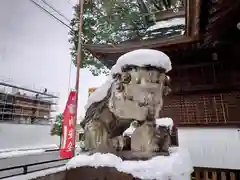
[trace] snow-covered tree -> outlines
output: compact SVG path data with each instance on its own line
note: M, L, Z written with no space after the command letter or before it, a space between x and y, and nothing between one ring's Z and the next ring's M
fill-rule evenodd
M54 135L61 136L62 134L62 125L63 115L61 114L59 114L57 115L52 127L51 131L51 135L54 136Z
M123 41L129 40L140 39L144 35L144 31L150 26L154 23L154 12L161 10L170 8L172 4L173 4L180 0L87 0L84 6L84 20L83 29L82 44L117 44ZM79 4L74 7L74 17L71 21L72 30L69 32L70 36L69 42L72 44L71 53L73 62L76 63L76 56L78 44L79 16ZM81 68L88 68L92 71L93 75L97 75L100 73L107 73L108 71L100 61L99 61L91 54L87 51L83 49L83 55L81 63Z

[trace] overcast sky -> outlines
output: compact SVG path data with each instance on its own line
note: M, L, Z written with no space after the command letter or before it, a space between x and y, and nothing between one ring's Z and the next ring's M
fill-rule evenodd
M49 91L58 92L60 97L59 104L59 111L63 110L67 99L69 86L69 74L71 74L71 83L70 88L74 88L75 78L75 67L72 65L70 72L70 59L69 50L70 46L68 42L68 28L61 24L28 0L0 0L0 75L1 79L5 78L9 78L16 84L27 86L33 86L37 88L48 88ZM105 81L106 77L102 76L95 77L86 69L82 70L81 69L79 106L80 115L84 115L84 106L86 103L88 96L88 87L98 87ZM72 5L78 0L46 0L62 13L70 20L72 17L73 12ZM39 4L44 5L40 0L34 0ZM49 11L53 12L50 8Z

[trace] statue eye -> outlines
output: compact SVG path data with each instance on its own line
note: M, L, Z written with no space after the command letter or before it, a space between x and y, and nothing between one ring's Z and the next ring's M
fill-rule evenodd
M124 87L122 83L118 82L117 84L116 82L116 89L118 92L122 92L124 89Z
M124 84L128 84L131 80L131 74L127 72L126 72L122 74L122 81Z

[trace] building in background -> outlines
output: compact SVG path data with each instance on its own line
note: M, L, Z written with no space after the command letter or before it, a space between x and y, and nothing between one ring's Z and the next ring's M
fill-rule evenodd
M17 0L0 0L0 79L12 85L29 89L24 91L16 88L14 89L1 86L0 118L6 121L0 124L0 149L9 148L14 148L52 144L59 144L60 141L58 136L51 136L51 125L46 125L42 126L38 124L44 124L49 122L56 112L63 112L70 88L74 87L75 73L75 67L71 62L71 57L69 51L71 46L68 41L68 35L69 29L31 1L27 0L15 1ZM70 20L72 19L73 9L73 3L67 0L48 0L47 2L63 14ZM40 0L32 0L67 24L70 23L54 11ZM46 87L48 94L54 94L60 99L51 98L41 95L37 92L44 92ZM7 120L12 122L15 121L20 124L5 123ZM36 124L21 124L19 123L28 123L32 121ZM29 91L42 88L34 93Z
M15 85L0 81L0 123L9 123L32 124L51 124L52 118L53 120L56 109L58 96L51 94L47 93L47 88L42 91L38 91L34 89L30 89L21 87Z
M57 112L63 112L70 88L74 87L75 75L75 67L73 63L71 63L71 58L69 50L71 46L68 41L68 36L69 28L64 25L29 0L23 0L19 1L11 0L1 0L0 5L0 75L0 79L10 79L12 85L23 87L35 87L38 89L43 88L43 92L46 87L49 92L54 92L59 98ZM71 20L73 13L73 2L69 2L65 0L48 0L47 2L60 12L66 16L69 21ZM66 24L70 24L67 20L55 12L40 0L33 0L38 4L58 18Z

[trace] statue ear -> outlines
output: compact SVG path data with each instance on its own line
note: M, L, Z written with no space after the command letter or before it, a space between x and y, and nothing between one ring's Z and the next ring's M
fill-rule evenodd
M171 81L170 77L166 75L165 78L164 84L165 86L169 86L171 82Z
M171 90L172 89L167 86L164 86L163 91L163 95L166 96L169 94L170 94Z

